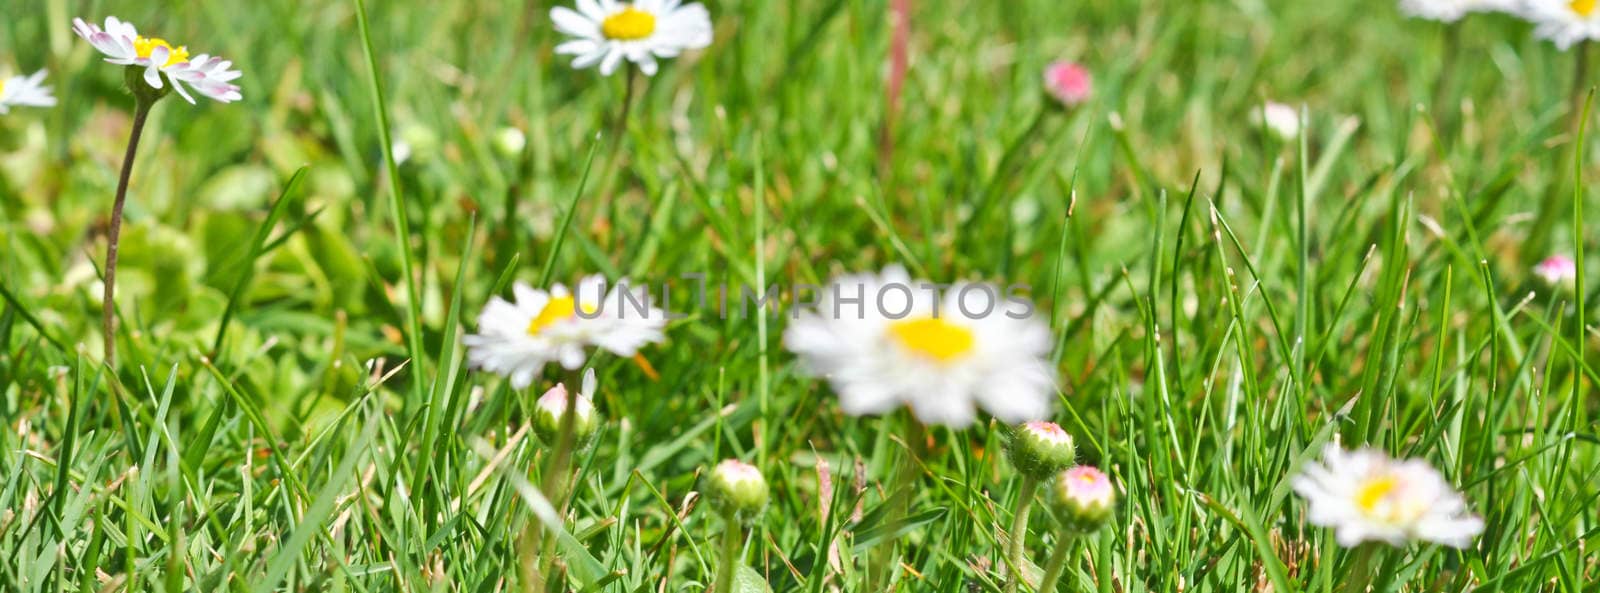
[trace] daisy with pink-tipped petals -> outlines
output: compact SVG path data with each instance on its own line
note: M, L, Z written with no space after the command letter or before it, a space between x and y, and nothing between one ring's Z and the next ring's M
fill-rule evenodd
M1082 104L1089 100L1093 92L1093 83L1092 74L1083 66L1077 63L1068 61L1056 61L1047 66L1043 74L1043 85L1046 93L1063 107L1072 108Z
M1557 254L1549 257L1542 261L1534 267L1534 274L1546 284L1555 287L1563 287L1570 288L1575 281L1577 273L1576 262L1568 256Z
M242 76L240 72L232 69L232 62L205 54L191 56L187 46L173 44L163 38L142 36L134 25L110 15L105 19L104 28L75 17L72 30L106 57L105 62L140 69L143 81L152 89L164 92L169 87L191 104L196 103L189 90L218 102L227 103L242 99L240 88L230 82Z

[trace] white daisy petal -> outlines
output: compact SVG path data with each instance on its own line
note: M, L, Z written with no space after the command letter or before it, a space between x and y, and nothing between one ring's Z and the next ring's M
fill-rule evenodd
M582 69L590 67L600 62L610 51L603 48L598 48L591 52L577 56L571 63L572 67L576 69Z
M1511 11L1518 9L1517 0L1400 0L1399 5L1401 12L1411 17L1444 22L1455 22L1469 13Z
M615 72L618 66L623 60L625 53L620 47L613 45L602 60L599 67L601 74L608 76Z
M608 15L607 11L601 7L599 3L595 0L577 0L576 6L579 12L593 22L598 23L604 20Z
M563 7L555 7L551 9L550 16L558 31L570 35L586 39L592 39L597 40L602 38L598 22L586 18L573 10Z
M593 53L600 48L600 42L588 39L578 39L562 43L556 46L554 50L555 54L570 55L581 55Z
M11 106L41 107L50 107L56 105L56 99L51 93L51 89L43 84L47 74L45 70L40 70L29 76L14 76L8 79L0 80L0 114L8 113Z

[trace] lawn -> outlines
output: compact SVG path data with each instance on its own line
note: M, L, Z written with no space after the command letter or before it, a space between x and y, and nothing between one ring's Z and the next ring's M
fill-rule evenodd
M1600 147L1588 129L1589 41L1563 51L1513 14L1473 14L1453 24L1406 17L1392 1L1275 2L704 0L715 37L643 74L635 63L574 69L550 10L575 2L0 0L0 78L47 69L54 107L13 106L0 122L0 591L698 592L731 575L735 592L1033 592L1059 564L1055 592L1596 592L1600 566L1600 337L1589 327ZM965 422L946 376L909 374L908 405L868 406L832 370L890 355L868 347L820 366L796 336L825 311L832 278L901 269L912 279L991 284L1030 308L1029 320L979 336L1028 353L999 357L973 389L1006 385ZM594 276L643 284L671 317L636 348L588 347L573 365L554 359L519 381L475 356L494 303ZM1409 532L1392 543L1345 541L1350 524L1319 516L1300 479L1333 447L1403 459L1458 493L1477 528L1457 546ZM73 31L74 16L97 26L112 14L189 50L232 59L242 100L155 100L137 148L117 245L114 358L107 356L102 303L119 177L138 106L155 92ZM1028 478L1017 464L1022 418L1053 421L1073 439L1073 463L1104 470L1117 500L1109 517L1086 519L1051 472ZM1048 93L1040 72L1064 59L1093 75L1092 96L1064 103ZM595 372L589 423L539 399L559 381L576 394L584 368ZM927 323L914 327L950 355L973 337ZM1537 266L1553 255L1575 259L1575 275L1547 281ZM1358 508L1406 491L1353 482ZM1032 371L1049 376L1041 413L1025 412ZM526 340L546 321L538 307L509 330ZM1395 502L1385 519L1421 511Z

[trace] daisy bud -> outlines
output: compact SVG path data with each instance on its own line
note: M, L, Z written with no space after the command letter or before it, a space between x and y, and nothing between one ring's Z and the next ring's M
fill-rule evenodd
M1568 289L1572 288L1576 278L1577 269L1575 261L1564 255L1553 255L1536 265L1533 272L1546 284L1552 287Z
M742 520L748 520L756 515L766 506L769 496L768 485L759 469L754 466L735 459L721 461L710 473L707 489L708 499L724 512L731 513Z
M592 441L598 431L599 419L591 399L582 393L569 396L568 390L562 384L557 384L538 399L534 416L533 428L538 437L549 446L558 446L562 416L566 412L569 398L574 402L575 421L574 428L574 446L580 450L586 448Z
M495 134L493 140L493 148L503 156L510 157L520 155L526 147L527 141L525 134L518 128L509 126L499 129Z
M1116 495L1114 488L1105 474L1096 468L1088 466L1079 466L1061 473L1057 476L1053 485L1054 504L1067 529L1082 533L1088 533L1097 529L1110 519L1114 510Z
M1012 463L1023 475L1040 480L1045 480L1073 464L1076 455L1073 438L1054 422L1035 421L1019 425L1013 433L1008 452Z
M1251 121L1257 126L1262 128L1279 141L1288 142L1297 139L1300 133L1300 117L1297 109L1285 104L1269 101L1255 109L1251 116Z
M1088 70L1079 64L1068 61L1059 61L1049 64L1043 74L1043 86L1047 94L1062 106L1069 109L1084 103L1091 97L1093 89L1092 76Z

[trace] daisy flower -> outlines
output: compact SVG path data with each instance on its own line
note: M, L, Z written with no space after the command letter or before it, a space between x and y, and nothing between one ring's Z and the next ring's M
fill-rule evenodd
M1552 42L1561 49L1566 50L1577 42L1600 38L1600 0L1524 0L1521 13L1524 18L1536 25L1535 35Z
M468 360L475 367L509 377L514 388L526 388L548 363L555 362L569 370L576 370L585 363L588 347L596 347L624 357L632 357L644 344L662 341L666 317L662 310L649 306L649 295L642 287L628 288L625 279L606 292L606 279L594 274L582 280L575 294L559 283L549 291L534 289L520 282L513 286L514 301L493 297L478 318L478 333L462 338L468 349Z
M616 0L577 0L576 11L563 7L552 8L550 15L558 31L575 38L556 46L555 53L575 56L571 66L581 69L598 64L602 75L611 75L625 58L636 64L645 75L653 75L658 69L657 58L672 58L685 50L705 48L714 36L708 11L699 3L681 4L681 0L638 0L634 2L620 2Z
M15 76L5 79L0 79L0 114L7 114L11 106L49 107L56 105L56 99L52 96L50 88L43 85L43 81L47 74L46 70L41 70L30 76Z
M1569 286L1575 281L1577 273L1576 262L1571 258L1560 254L1550 256L1535 266L1533 273L1549 286Z
M1401 12L1410 17L1449 23L1457 21L1469 13L1482 12L1510 11L1516 9L1515 0L1400 0L1399 5Z
M140 35L134 25L111 16L106 18L104 28L77 18L73 20L73 30L104 55L109 63L143 69L143 80L151 89L164 90L168 85L191 104L195 103L190 90L219 102L228 103L242 99L239 87L230 82L243 75L232 67L232 62L207 54L191 55L186 45L175 46L165 39Z
M1366 449L1350 452L1333 443L1325 449L1322 463L1310 463L1293 479L1292 487L1310 503L1309 519L1312 524L1335 528L1338 544L1351 548L1365 541L1378 541L1399 547L1412 540L1423 540L1458 548L1466 548L1483 529L1483 521L1467 512L1465 501L1436 469L1423 460L1394 460L1378 450Z
M1067 61L1060 61L1049 64L1043 74L1043 85L1048 95L1065 107L1070 108L1075 107L1085 102L1091 97L1093 89L1092 75L1088 70L1079 64Z
M1251 120L1256 126L1264 129L1277 139L1286 142L1296 139L1300 132L1300 116L1296 109L1286 104L1271 101L1267 101L1254 110L1251 116Z
M833 281L814 309L800 313L784 334L785 347L799 355L801 366L811 373L828 379L839 396L842 409L850 415L883 414L905 404L921 422L961 427L972 424L979 406L998 419L1012 423L1043 419L1051 409L1055 375L1045 358L1052 344L1046 325L1018 308L1016 302L1000 299L996 287L983 284L956 284L936 293L931 284L912 280L898 265L878 274L844 276Z

